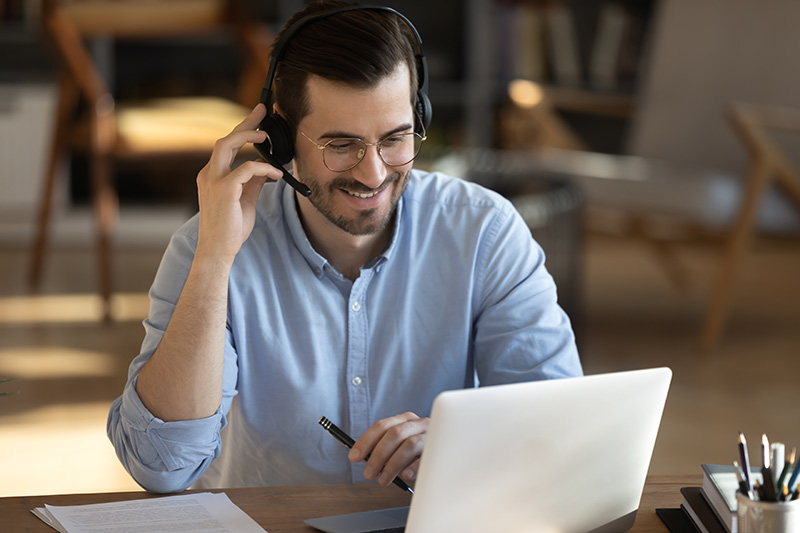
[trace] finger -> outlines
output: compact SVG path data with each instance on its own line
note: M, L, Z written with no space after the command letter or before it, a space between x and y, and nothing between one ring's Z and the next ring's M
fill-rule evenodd
M251 205L255 205L262 189L267 180L276 181L282 177L282 172L262 159L257 159L252 162L261 165L267 165L269 173L264 175L254 175L252 179L244 183L242 191L242 202ZM260 166L257 168L264 168Z
M238 201L247 195L247 201L252 203L263 185L265 179L277 180L283 175L280 171L268 163L256 161L247 161L232 171L228 175L215 180L207 168L203 169L198 177L198 192L202 207L206 196L216 202L221 201ZM254 178L258 178L257 185L248 185Z
M227 170L233 162L240 149L247 143L260 143L266 141L267 137L266 132L256 130L266 115L266 106L260 102L228 135L218 140L215 144L211 157L211 167L218 172Z
M231 171L229 175L222 179L223 182L229 182L233 184L246 185L254 178L260 178L269 179L274 181L282 178L282 172L270 164L261 160L246 161Z
M245 183L242 188L241 199L241 204L254 207L257 203L260 192L267 180L267 176L254 176L250 180Z
M420 463L420 459L416 459L406 468L400 474L403 479L408 482L412 482L416 480L418 474Z
M266 132L253 130L235 130L226 136L216 141L211 156L209 163L209 167L215 175L222 175L227 174L239 151L246 143L259 143L264 142L267 138Z
M379 441L389 429L398 424L419 418L413 413L404 413L402 414L380 420L376 422L356 441L348 455L350 462L359 462L372 452Z
M413 464L418 461L422 453L425 441L426 432L418 427L416 430L421 432L413 434L403 440L400 445L384 464L378 478L378 483L385 486L391 483L397 477L403 473ZM408 423L420 427L420 422Z
M256 130L266 115L266 106L262 103L258 103L254 108L232 131L236 132L244 130Z
M364 474L367 479L373 479L377 477L382 484L389 484L403 469L407 467L421 455L428 424L428 419L421 419L411 413L411 417L405 417L406 421L392 425L383 434L371 451L364 469Z

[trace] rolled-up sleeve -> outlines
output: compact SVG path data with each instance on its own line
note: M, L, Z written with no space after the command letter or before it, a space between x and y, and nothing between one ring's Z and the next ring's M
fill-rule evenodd
M208 418L193 420L164 422L148 411L135 391L139 373L158 347L174 310L191 266L196 244L196 219L192 219L174 235L163 258L150 293L150 314L144 322L145 336L140 353L131 363L127 382L122 395L112 403L107 420L107 433L122 464L138 484L148 491L160 493L179 492L191 486L204 472L221 451L220 431L227 424L225 416L236 393L236 354L228 331L226 337L223 401L216 413Z
M219 432L227 422L221 410L207 418L187 421L165 422L152 415L143 405L136 392L134 379L126 387L122 396L112 403L107 424L107 432L123 465L139 485L151 492L164 493L179 492L189 487L202 475L213 460L219 455L221 448Z

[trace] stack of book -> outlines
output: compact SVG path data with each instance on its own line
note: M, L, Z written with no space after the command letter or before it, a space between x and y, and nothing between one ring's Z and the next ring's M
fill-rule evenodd
M702 464L703 476L703 482L702 487L687 487L680 489L684 499L680 508L686 513L697 530L703 533L737 533L737 513L736 492L740 486L734 466L728 465ZM761 479L761 475L758 469L751 468L751 476L754 482Z

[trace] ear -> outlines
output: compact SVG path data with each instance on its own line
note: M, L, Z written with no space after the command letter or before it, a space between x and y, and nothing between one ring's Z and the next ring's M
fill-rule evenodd
M274 108L272 110L274 115L278 115L282 117L283 117L283 114L277 102L274 102L272 107Z

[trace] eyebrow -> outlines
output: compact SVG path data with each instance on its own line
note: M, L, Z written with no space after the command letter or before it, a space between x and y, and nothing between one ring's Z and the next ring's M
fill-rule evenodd
M343 138L364 140L362 138L355 134L348 132L335 130L327 132L319 137L318 139L330 139ZM381 140L396 133L411 129L414 125L407 123L386 132L378 138Z

